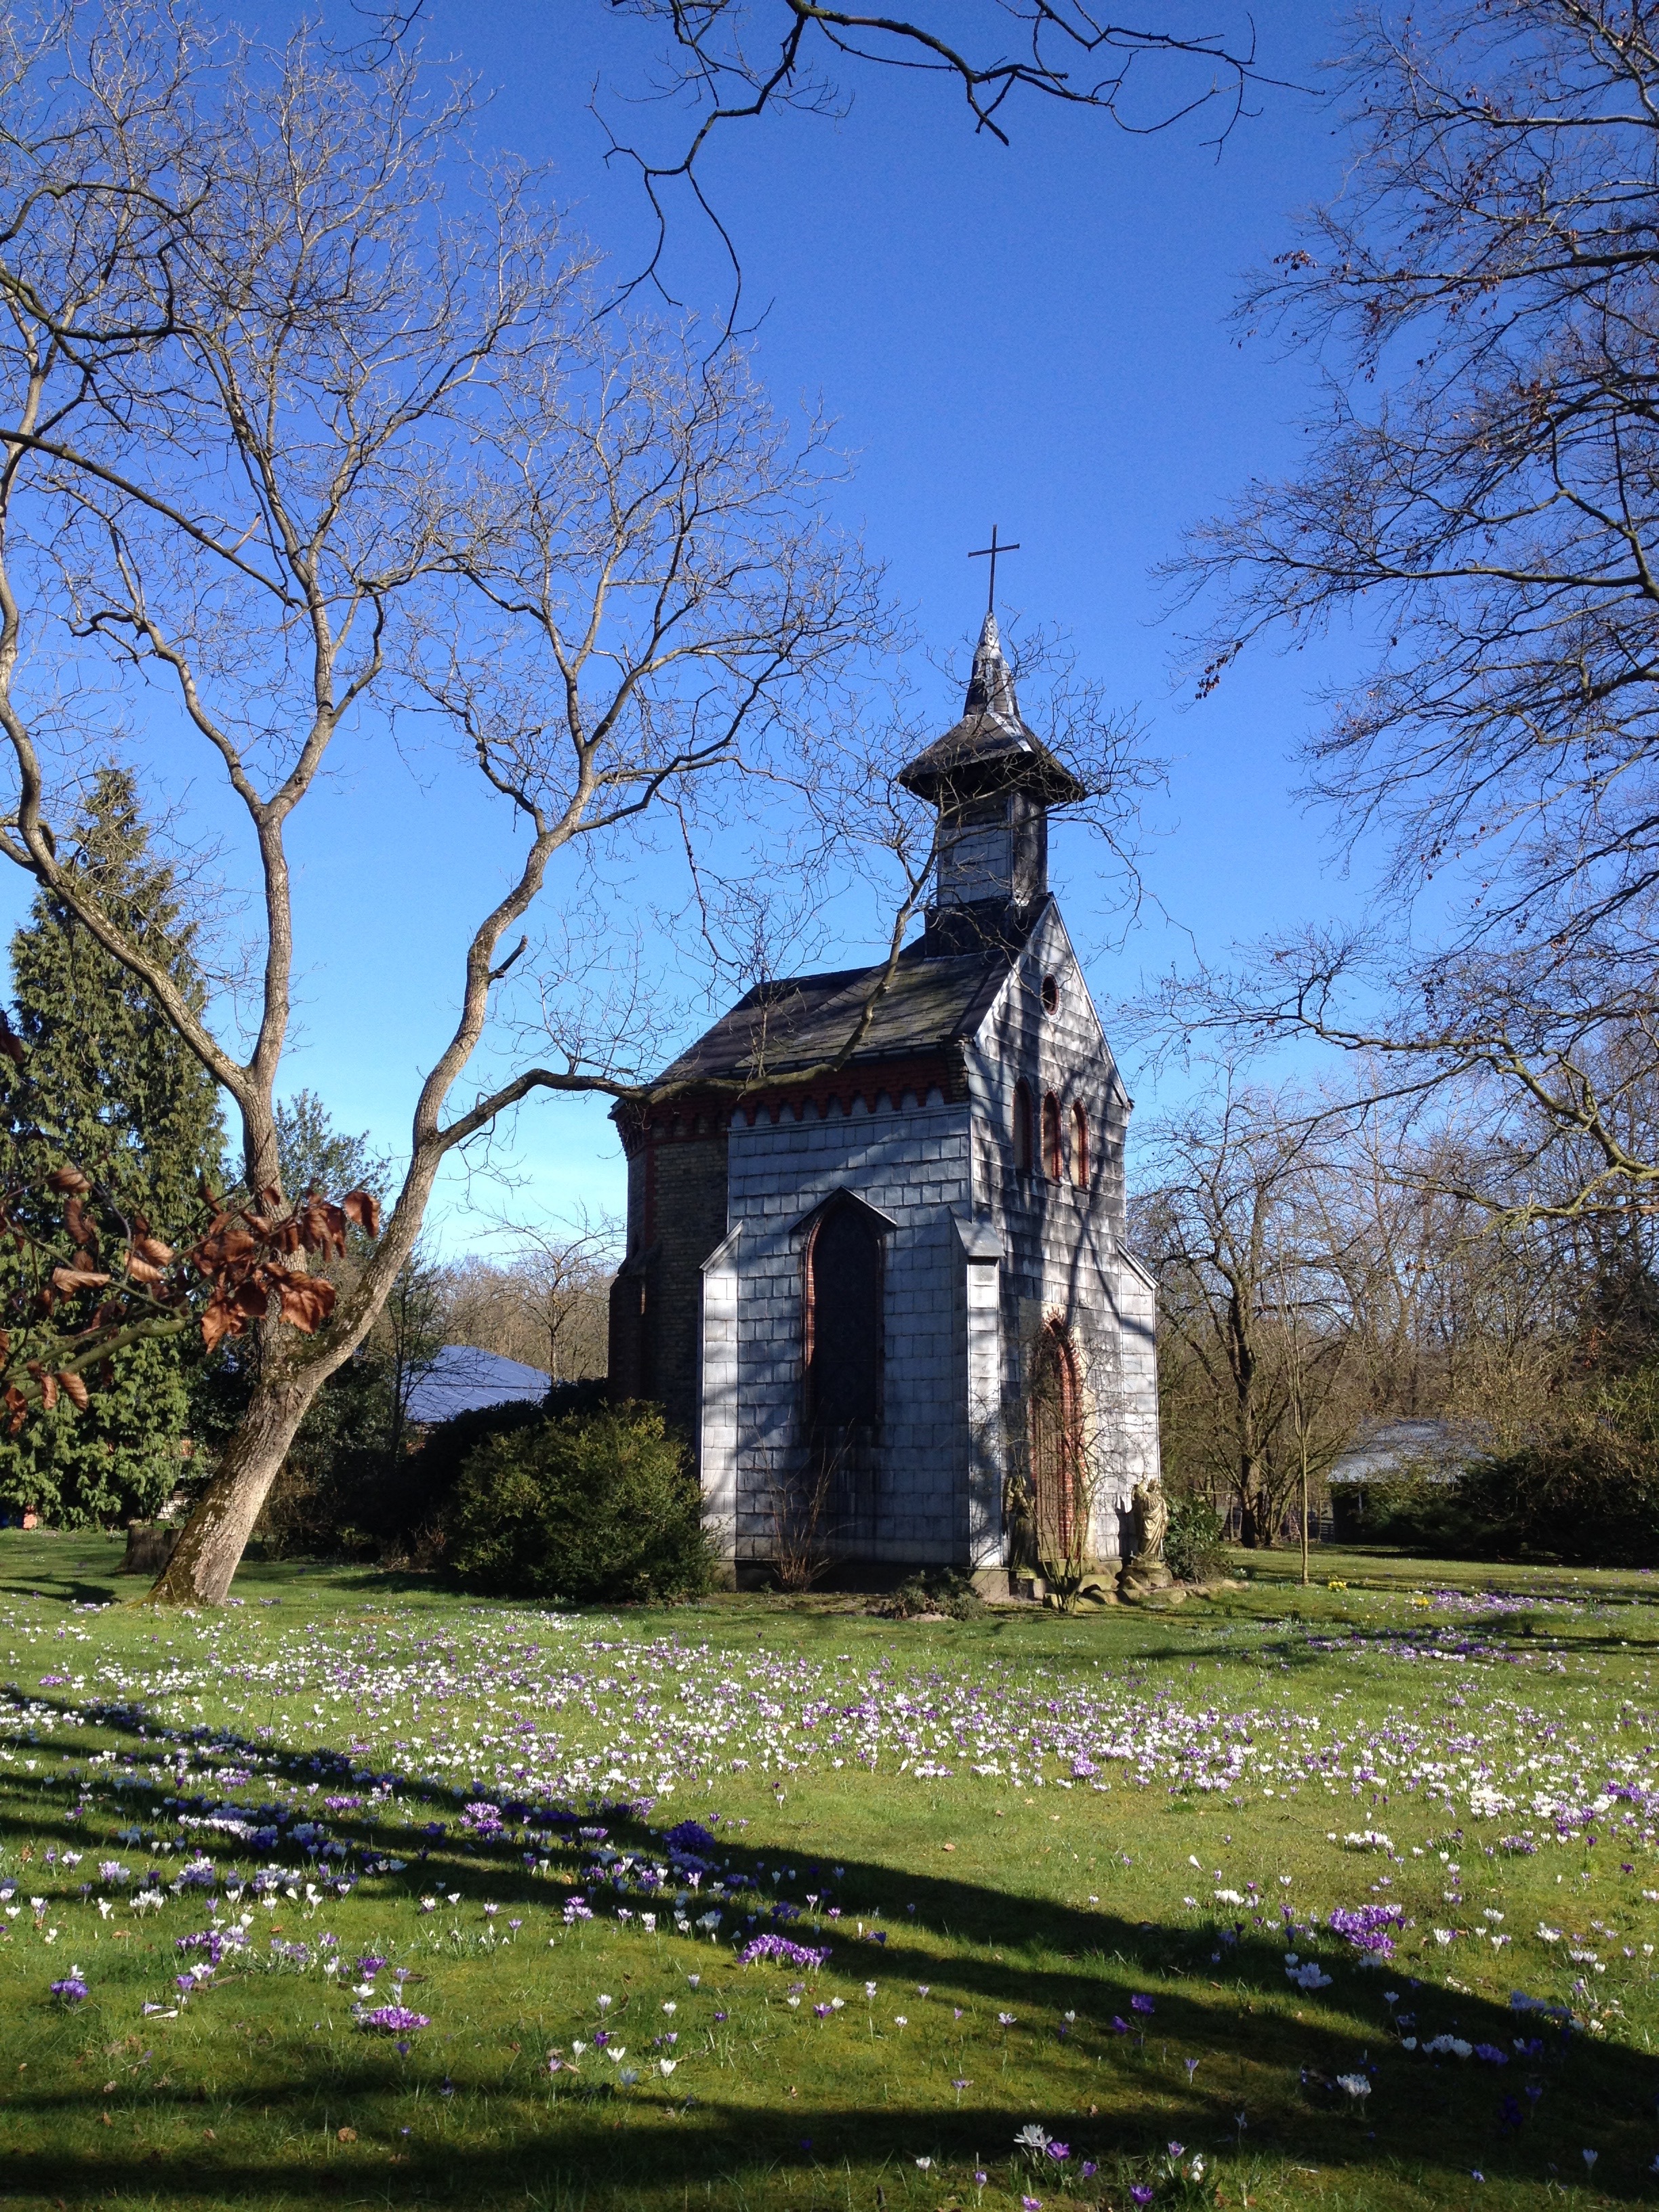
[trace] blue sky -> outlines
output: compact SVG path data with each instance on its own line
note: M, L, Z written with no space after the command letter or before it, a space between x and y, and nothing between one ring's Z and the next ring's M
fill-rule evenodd
M1287 243L1291 211L1337 185L1340 144L1329 109L1297 90L1270 91L1218 151L1206 121L1136 138L1094 117L1029 101L1012 112L1012 147L974 136L957 100L941 87L866 71L844 120L793 116L732 129L714 148L708 179L743 253L748 306L766 310L757 341L761 373L781 404L820 400L837 419L851 473L831 495L837 519L860 530L933 647L957 649L982 609L984 565L964 557L995 523L1024 549L1006 564L1000 599L1013 618L1059 623L1123 708L1138 707L1172 769L1170 797L1149 810L1148 886L1162 909L1115 947L1090 846L1058 832L1052 872L1103 1010L1170 960L1222 957L1234 940L1356 905L1363 887L1332 869L1322 829L1293 802L1294 747L1317 714L1310 693L1347 648L1245 662L1201 708L1187 709L1170 685L1177 628L1161 623L1149 569L1249 476L1294 465L1310 370L1239 336L1225 319L1243 272ZM459 930L491 866L485 809L449 772L404 763L371 732L343 747L335 781L295 839L301 936L301 1033L287 1085L319 1091L339 1123L399 1151L419 1072L447 1021ZM627 172L606 164L592 94L623 127L648 54L638 32L599 0L432 0L428 40L496 86L488 132L504 147L552 165L574 220L626 270L646 239L644 202ZM543 1100L521 1114L511 1139L526 1183L513 1206L544 1215L621 1203L621 1159L602 1106ZM1280 3L1259 33L1263 65L1307 85L1340 34L1335 7ZM718 304L719 270L685 216L674 267L691 305ZM508 1200L454 1182L445 1194L437 1233L450 1249L471 1240L471 1203L488 1214ZM959 702L930 676L940 728Z

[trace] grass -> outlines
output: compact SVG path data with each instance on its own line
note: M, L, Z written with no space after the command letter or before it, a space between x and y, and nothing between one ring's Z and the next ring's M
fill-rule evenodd
M825 1600L722 1599L673 1612L566 1615L461 1600L404 1577L291 1565L248 1567L221 1613L155 1616L131 1603L113 1541L7 1532L0 1540L0 2191L9 2203L264 2208L355 2204L896 2211L1179 2203L1330 2208L1644 2200L1659 2146L1652 1946L1659 1932L1654 1582L1646 1576L1458 1566L1326 1550L1305 1592L1291 1557L1256 1556L1248 1589L1175 1612L895 1624ZM1398 1905L1393 1958L1371 1965L1325 1923L1334 1907ZM640 1887L684 1820L710 1826L719 1867ZM738 1961L736 1942L769 1930L830 1954L820 1967ZM431 2022L402 2037L366 2032L353 2013L398 2000ZM556 1798L604 1838L527 1821ZM209 1956L216 1936L220 1963L181 2002L176 1977ZM1068 2147L1066 2159L1015 2148L1030 2127ZM84 2002L49 1994L78 1967Z

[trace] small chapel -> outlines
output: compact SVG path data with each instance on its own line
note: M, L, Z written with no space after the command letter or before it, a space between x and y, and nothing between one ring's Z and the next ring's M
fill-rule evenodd
M1158 1477L1154 1280L1125 1243L1124 1144L1132 1107L1048 881L1048 815L1086 794L1024 721L993 612L987 612L960 720L901 771L902 785L939 813L935 867L923 931L905 947L854 1050L847 1053L887 963L773 981L746 994L662 1073L672 1104L615 1112L629 1161L627 1251L611 1292L610 1376L615 1395L656 1400L690 1443L718 1554L738 1583L760 1580L789 1544L815 1544L843 1587L922 1567L954 1567L991 1592L1060 1553L1109 1574L1136 1550L1135 1490Z

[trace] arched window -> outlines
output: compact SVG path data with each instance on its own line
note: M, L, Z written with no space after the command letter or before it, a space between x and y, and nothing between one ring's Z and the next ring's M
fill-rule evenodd
M1023 1077L1016 1083L1013 1108L1013 1146L1015 1167L1018 1173L1029 1176L1034 1165L1033 1116L1032 1092Z
M1081 1101L1074 1103L1072 1111L1073 1125L1073 1173L1076 1186L1082 1190L1088 1188L1090 1177L1088 1115L1085 1107Z
M806 1254L805 1330L806 1412L809 1428L825 1442L873 1432L880 1422L883 1316L881 1237L867 1210L843 1196L828 1206L812 1230Z
M1053 1092L1045 1095L1042 1109L1042 1146L1044 1169L1048 1177L1054 1181L1063 1180L1065 1172L1060 1103Z
M1035 1346L1030 1380L1030 1449L1039 1559L1049 1568L1079 1564L1076 1556L1087 1540L1087 1499L1083 1496L1079 1382L1075 1355L1062 1322L1053 1319L1043 1328Z

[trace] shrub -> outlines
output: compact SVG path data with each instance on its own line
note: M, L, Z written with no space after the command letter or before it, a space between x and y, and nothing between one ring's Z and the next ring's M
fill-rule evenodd
M406 1536L416 1539L424 1531L442 1529L451 1510L464 1468L479 1446L490 1438L541 1427L552 1407L534 1401L510 1401L460 1413L428 1428L417 1449L406 1459L398 1478L400 1528Z
M885 1610L891 1618L904 1620L927 1613L941 1613L957 1620L979 1618L987 1608L971 1578L949 1568L920 1570L900 1584Z
M701 1521L701 1495L686 1469L683 1447L669 1433L659 1408L635 1403L563 1416L481 1442L465 1463L448 1518L447 1566L462 1588L482 1595L524 1596L580 1602L676 1599L698 1595L710 1587L714 1558Z
M1223 1547L1224 1524L1215 1507L1203 1497L1171 1498L1164 1542L1164 1557L1171 1572L1181 1581L1201 1581L1216 1577L1225 1565Z

